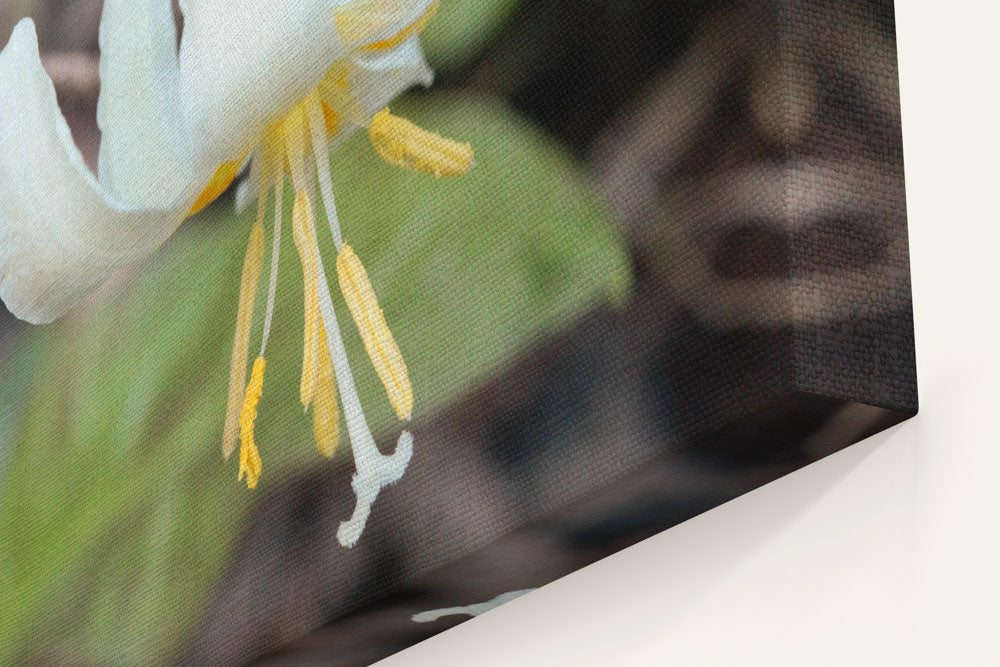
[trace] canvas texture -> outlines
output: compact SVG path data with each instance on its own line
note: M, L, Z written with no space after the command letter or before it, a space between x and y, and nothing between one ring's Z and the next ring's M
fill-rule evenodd
M39 85L0 84L0 278L0 572L0 664L370 664L910 417L918 408L912 322L894 17L891 0L624 0L578 4L557 0L365 0L293 3L233 20L230 0L115 2L24 0L0 6L0 77L34 70ZM73 171L24 146L28 99L48 100L48 82L80 164ZM107 202L132 211L87 246L89 230L117 214ZM39 69L19 52L29 17ZM143 16L146 30L113 24L114 14ZM136 81L181 99L136 93Z

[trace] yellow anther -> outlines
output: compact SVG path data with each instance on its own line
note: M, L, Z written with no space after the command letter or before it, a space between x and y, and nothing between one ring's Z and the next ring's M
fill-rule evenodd
M462 144L420 128L409 121L392 115L387 108L373 115L369 131L371 143L382 159L393 165L436 176L456 176L466 174L475 164L473 150L470 144Z
M337 258L337 269L339 282L344 298L359 331L368 354L386 390L390 401L400 419L408 419L412 413L413 394L408 372L400 351L392 336L379 305L366 271L350 246L344 244Z
M254 426L257 415L257 409L262 393L264 374L266 363L263 357L258 357L254 363L250 381L247 386L239 421L241 445L238 481L246 474L248 488L252 489L256 487L261 474L262 462L254 440Z
M304 337L302 371L300 383L300 397L303 407L307 408L312 399L318 373L318 363L319 335L321 324L317 295L318 265L316 259L318 250L315 234L315 220L310 199L305 191L298 191L296 196L293 208L293 237L302 265L304 285Z
M263 264L264 250L264 226L258 221L252 229L247 248L242 273L237 320L231 363L227 408L222 444L223 455L227 459L235 449L238 434L239 420L239 408L244 392L249 341L255 300Z
M217 170L203 191L196 200L187 214L187 218L201 211L227 190L235 178L244 159L239 161L223 163Z
M405 28L391 38L371 43L364 47L365 50L376 51L388 50L397 46L414 35L418 35L423 32L427 25L438 9L440 4L439 0L435 0L421 16L416 21Z
M315 388L313 414L313 427L316 446L319 453L328 458L332 458L336 451L339 439L339 415L337 401L336 378L326 339L325 333L321 323L319 329L319 367Z
M304 407L314 404L313 427L317 451L327 457L332 457L336 450L339 438L339 415L337 408L336 378L328 349L319 308L318 295L318 247L315 234L315 219L311 203L305 191L298 191L296 195L293 211L293 237L302 262L304 282L304 345L302 375L300 385L300 398Z

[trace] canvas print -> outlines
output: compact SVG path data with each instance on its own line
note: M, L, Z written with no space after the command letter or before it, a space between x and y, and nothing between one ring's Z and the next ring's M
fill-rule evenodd
M912 416L917 408L894 22L891 0L626 0L573 3L549 0L6 0L0 3L0 648L0 664L369 664Z

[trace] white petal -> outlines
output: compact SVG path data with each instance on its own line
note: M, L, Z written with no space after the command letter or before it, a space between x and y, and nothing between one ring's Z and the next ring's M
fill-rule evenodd
M100 183L120 200L136 205L158 207L170 204L192 181L205 182L213 173L194 173L182 116L179 93L179 74L175 24L170 0L105 0L100 29L101 56L100 61L101 87L96 119L102 134L98 170Z
M382 52L352 56L351 60L350 75L351 89L356 98L369 117L384 108L396 97L406 90L416 85L429 86L433 80L433 73L425 59L417 36L413 36L392 50Z
M57 318L116 270L150 253L172 233L194 196L186 192L175 209L138 211L109 198L84 163L57 105L54 87L41 65L33 23L27 18L18 23L0 57L0 297L15 316L37 324Z
M191 134L192 150L217 164L240 159L259 139L264 129L312 91L337 58L345 54L333 17L334 0L300 0L293 2L230 0L185 0L180 3L185 19L180 55L181 94Z
M393 38L405 29L413 24L428 11L434 0L353 0L341 3L336 9L337 21L341 37L348 49L353 49Z

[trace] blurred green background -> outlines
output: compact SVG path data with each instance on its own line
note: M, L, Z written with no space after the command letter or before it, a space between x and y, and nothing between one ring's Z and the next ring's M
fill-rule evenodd
M236 481L236 460L223 461L219 448L242 257L253 214L236 215L228 194L183 227L150 261L104 288L91 302L52 326L27 328L5 319L0 325L0 577L0 663L24 660L135 664L174 656L200 614L261 496L316 466L352 466L345 437L333 464L314 453L310 415L303 415L298 399L302 320L301 270L286 224L275 318L256 436L265 465L260 487L252 493ZM513 362L518 353L602 302L624 302L631 282L628 256L593 183L569 150L497 97L454 83L411 95L393 107L422 126L473 144L479 166L462 180L439 180L391 168L378 160L360 135L332 155L333 175L344 233L366 265L414 381L416 421L427 419ZM0 20L0 41L20 15L37 18L43 51L76 138L92 165L95 147L87 76L93 73L97 3L23 1L8 5ZM424 36L429 58L443 73L460 71L516 9L510 0L446 0ZM337 304L366 413L381 443L392 442L399 428L342 303ZM251 348L259 341L263 315L258 307ZM321 230L321 248L333 248Z

